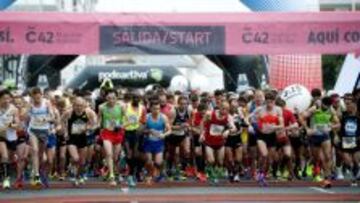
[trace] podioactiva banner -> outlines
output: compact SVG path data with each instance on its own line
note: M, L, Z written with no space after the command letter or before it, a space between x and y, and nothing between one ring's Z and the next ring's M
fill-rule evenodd
M212 13L200 14L91 14L6 12L0 14L0 54L106 54L129 53L156 54L224 54L232 55L247 54L294 54L306 53L337 54L360 51L360 14L355 12L307 13L256 13L222 14Z

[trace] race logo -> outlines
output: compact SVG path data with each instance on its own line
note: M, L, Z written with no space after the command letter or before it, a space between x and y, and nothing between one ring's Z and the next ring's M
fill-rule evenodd
M160 82L163 78L163 71L161 69L153 68L154 69L150 69L150 77L156 81L156 82Z

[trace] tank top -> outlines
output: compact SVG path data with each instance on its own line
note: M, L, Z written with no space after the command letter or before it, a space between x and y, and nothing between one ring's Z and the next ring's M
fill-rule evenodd
M49 130L50 128L50 123L47 121L46 120L50 115L49 108L46 104L44 100L40 103L42 104L38 107L32 105L29 112L30 119L29 126L30 129L45 130Z
M7 128L6 131L6 139L9 141L13 141L17 140L16 130L8 127L14 120L14 115L12 115L12 111L14 107L10 105L5 111L0 111L0 127L3 128Z
M128 123L128 124L125 128L125 130L129 131L136 130L140 127L140 119L143 112L143 106L141 105L139 105L136 112L135 110L131 104L129 104L126 106L126 110L124 116L124 123Z
M68 132L70 136L86 136L86 132L84 130L86 129L89 119L86 113L87 112L84 112L80 115L78 115L74 112L73 111L68 121Z
M359 117L351 115L349 115L346 111L343 115L341 122L341 141L343 149L352 149L357 147L357 141L358 137L360 134L360 121Z
M113 128L117 126L121 126L122 125L122 121L123 113L119 104L116 104L113 108L109 108L107 104L105 104L102 108L102 127L105 128Z
M188 122L190 117L188 112L186 108L184 112L180 112L177 107L176 109L175 107L175 118L173 124L174 125L180 125L185 123ZM183 130L173 130L172 134L178 136L184 136L186 132Z
M154 130L159 132L160 133L164 133L165 129L165 123L164 116L163 114L159 114L157 120L154 120L151 114L147 114L146 119L146 129L150 130ZM155 141L161 140L162 139L151 135L149 135L148 139Z
M260 111L260 117L258 119L258 124L260 129L263 129L265 125L279 125L279 116L283 116L282 115L278 115L277 110L278 110L277 107L274 107L271 112L267 111L266 108L267 107L262 107L262 109Z
M317 131L315 135L323 135L323 133L324 129L329 127L331 123L332 115L330 110L325 110L325 111L320 108L313 113L313 114L310 120L310 124L311 128L316 130Z
M194 114L193 122L193 126L195 127L199 127L200 126L203 119L203 117L200 112L196 111Z

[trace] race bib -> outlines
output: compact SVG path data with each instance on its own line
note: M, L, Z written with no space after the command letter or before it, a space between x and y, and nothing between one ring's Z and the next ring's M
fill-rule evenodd
M150 135L149 133L149 138L152 140L159 140L159 138L160 140L159 135L163 133L163 131L160 131L152 129Z
M106 123L106 128L110 130L112 130L116 127L120 127L119 121L118 123L116 120L111 120Z
M131 124L136 124L138 121L138 117L135 115L130 115L128 118L128 122Z
M177 136L184 136L185 135L185 131L183 130L173 130L173 134Z
M38 115L40 116L34 116L32 120L32 126L35 127L42 127L47 124L46 117L47 119L47 117L43 115Z
M274 132L274 129L273 124L270 124L267 123L263 124L262 128L262 132L266 134L269 134Z
M344 129L347 135L354 136L355 136L357 131L357 127L358 127L356 122L350 121L346 122L346 123L344 127Z
M352 149L357 147L356 141L356 137L343 137L342 140L342 147L345 149Z
M329 130L328 124L317 124L316 126L315 124L315 128L317 132L317 133L321 134L325 132L327 132L328 128Z
M84 133L84 131L86 128L86 124L80 123L73 123L71 127L71 134L76 135L78 135Z
M224 126L213 124L211 124L210 129L210 135L215 136L221 136L225 128Z

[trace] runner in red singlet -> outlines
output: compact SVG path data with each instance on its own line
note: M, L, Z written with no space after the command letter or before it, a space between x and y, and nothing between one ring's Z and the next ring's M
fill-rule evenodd
M208 169L209 177L211 182L216 184L218 181L219 175L223 169L224 158L225 154L225 148L224 146L226 139L231 131L236 131L232 118L229 114L229 103L225 102L222 102L217 110L213 110L211 113L206 115L203 122L200 140L204 142L205 146L206 158Z

